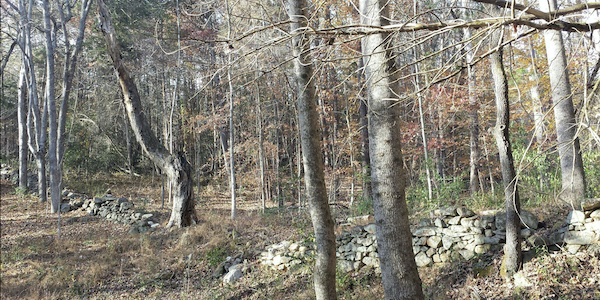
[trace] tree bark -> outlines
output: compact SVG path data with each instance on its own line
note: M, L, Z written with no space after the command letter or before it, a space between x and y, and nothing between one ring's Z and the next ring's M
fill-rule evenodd
M581 209L581 202L585 196L586 185L579 139L576 134L577 132L577 127L573 105L571 88L570 84L562 34L559 30L545 30L544 33L546 48L550 81L552 92L552 100L554 107L554 112L561 169L562 190L559 196L562 200L569 204L575 209ZM557 9L556 0L539 0L541 10L548 11Z
M321 151L321 131L319 127L319 117L316 110L315 95L315 90L312 66L309 53L309 39L301 33L301 29L307 26L309 8L305 0L288 0L286 8L292 22L291 27L293 38L294 70L297 92L297 101L299 116L299 124L304 166L306 192L309 203L309 209L315 234L317 248L315 266L313 270L316 299L321 300L337 300L336 287L336 247L333 221L328 202L324 176L323 155Z
M508 84L505 73L502 60L502 47L497 51L490 55L491 65L491 70L494 82L496 109L496 126L492 129L498 148L503 180L506 208L506 243L504 247L504 256L501 268L501 275L506 278L509 278L522 267L522 258L520 228L520 202L511 145L509 138L510 114L508 92ZM502 28L496 30L492 35L491 46L495 46L501 44L503 35ZM500 10L496 8L492 8L498 15Z
M368 128L369 124L367 107L368 97L368 93L365 93L365 97L361 97L359 107L360 124L361 142L361 156L362 178L362 200L371 201L372 197L371 172L369 146L369 130ZM359 82L361 90L366 91L364 69L364 62L367 58L365 57L358 60L359 72Z
M373 34L362 39L362 51L366 58L366 75L369 94L369 134L372 174L373 204L375 216L377 241L385 295L385 299L424 299L420 280L412 248L412 234L409 227L408 212L405 195L406 173L403 162L401 147L401 133L398 125L399 107L392 99L396 99L397 92L394 88L397 83L395 76L396 68L390 47L391 35ZM382 26L389 25L389 9L387 0L360 0L361 23L373 26Z
M26 120L27 94L26 72L24 61L23 61L19 75L18 88L18 109L17 111L18 127L19 162L19 188L24 191L28 189L28 172L27 168L28 164L27 131Z
M193 196L193 179L191 167L183 153L171 154L158 140L147 121L142 109L140 95L134 81L121 59L121 55L110 16L102 0L97 0L99 26L105 38L108 52L112 60L113 66L117 73L124 97L123 100L132 129L138 142L148 157L166 173L173 188L173 200L171 216L167 226L183 227L192 225L197 222Z
M54 45L52 35L53 28L51 22L50 7L49 0L43 0L43 7L44 24L45 38L46 60L46 76L45 97L48 108L49 132L49 138L48 157L50 181L51 207L51 213L58 213L60 210L61 197L60 184L60 171L58 167L58 159L57 155L58 145L58 129L56 109L55 87L54 74L55 67L54 62Z

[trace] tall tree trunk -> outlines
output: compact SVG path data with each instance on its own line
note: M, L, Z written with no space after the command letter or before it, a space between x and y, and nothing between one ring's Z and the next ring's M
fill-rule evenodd
M528 39L532 64L532 75L530 75L530 80L533 84L530 90L530 94L534 108L534 116L535 130L534 135L536 143L538 154L543 162L543 163L538 164L539 178L539 189L542 190L545 188L547 181L546 159L546 155L543 151L543 147L545 132L544 117L543 108L540 96L539 87L539 75L537 71L536 56L536 51L531 40L531 36Z
M229 119L230 149L229 147L230 155L230 179L231 201L231 218L232 220L236 218L236 179L235 174L234 139L234 111L233 86L231 74L231 70L233 62L231 50L227 55L227 71L228 89L229 107ZM231 13L228 0L225 1L226 6L227 14L228 38L231 38Z
M405 195L406 173L403 162L401 147L401 133L398 124L399 106L389 100L396 98L396 68L391 50L391 35L378 33L367 36L362 39L362 51L366 58L366 75L369 94L369 134L372 174L373 203L376 225L376 233L385 295L385 299L424 299L420 280L412 248L412 234L409 227L408 212ZM389 2L385 0L360 0L361 23L373 26L382 26L389 25Z
M479 131L478 108L476 92L475 75L471 64L474 54L472 49L471 32L471 28L464 28L464 40L468 41L465 43L466 59L466 63L469 65L467 69L467 78L469 107L469 139L470 159L469 164L470 168L469 183L471 195L478 191L480 186L479 177L479 160L480 156L479 151ZM463 7L469 7L469 3L467 0L463 0ZM469 11L465 9L465 19L468 19L467 12Z
M261 205L262 211L264 214L266 207L265 182L265 177L264 154L264 138L262 124L263 126L262 113L262 105L260 97L260 91L259 82L260 81L256 80L256 99L257 119L258 149L258 164L260 176L260 189Z
M28 164L27 131L26 118L27 96L26 68L23 60L19 75L18 88L18 107L17 111L18 127L19 162L19 179L18 186L23 191L28 189L28 172L27 168Z
M361 156L362 178L362 200L371 201L372 197L371 174L369 144L369 125L367 107L368 97L368 93L362 93L366 90L364 74L364 62L367 58L365 57L358 60L359 72L358 71L359 76L358 81L360 85L361 95L366 95L360 97L359 111L360 121L361 145L360 152Z
M490 55L491 65L491 70L494 82L496 109L496 126L492 129L498 148L503 180L506 208L506 243L504 247L504 256L501 269L501 275L506 278L509 278L522 267L522 258L520 228L520 202L511 145L509 138L510 115L508 93L508 85L503 65L502 56L502 47L497 51ZM492 35L491 46L499 45L502 43L503 29L496 29ZM500 14L500 10L494 7L493 10Z
M559 196L562 200L569 204L575 209L581 209L581 202L585 196L586 185L579 139L576 134L577 127L572 99L572 95L568 72L563 40L561 32L556 30L545 30L544 33L546 48L550 81L552 92L552 100L554 107L554 112L561 169L562 190ZM540 0L539 4L542 11L552 11L557 8L556 0Z
M166 173L173 188L173 199L171 216L167 227L183 227L193 225L196 221L196 215L193 196L193 177L191 167L183 153L171 154L158 140L147 121L141 105L141 99L136 85L121 59L121 55L110 16L102 0L97 0L99 26L105 38L107 49L117 73L124 97L123 102L126 108L132 129L138 142L148 157Z
M287 12L292 22L291 27L294 37L293 36L294 71L296 82L299 117L299 124L304 166L306 191L309 204L309 209L315 234L317 248L315 266L313 271L316 300L337 300L336 287L336 247L333 221L328 202L324 176L323 157L321 150L321 131L319 127L319 117L316 110L315 97L315 86L309 50L309 40L301 31L307 24L309 8L305 0L287 0Z
M51 206L51 213L57 213L60 211L61 195L60 187L61 183L60 172L58 165L58 159L57 155L58 145L58 129L56 107L54 72L55 68L54 61L54 45L52 35L53 27L51 23L50 6L49 0L43 0L43 7L44 24L45 38L46 62L46 76L45 97L48 108L49 132L49 140L48 155L50 182Z

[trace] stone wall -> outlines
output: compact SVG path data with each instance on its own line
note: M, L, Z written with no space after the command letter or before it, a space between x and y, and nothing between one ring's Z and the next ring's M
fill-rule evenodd
M573 254L592 245L600 245L600 198L595 199L587 199L583 206L583 210L573 210L568 215L566 225L553 235L558 242L564 242L566 250Z
M154 218L153 214L135 211L134 207L134 203L125 198L118 198L111 195L109 190L105 196L90 198L85 195L72 192L65 190L63 193L63 202L61 205L61 213L67 213L78 209L85 210L90 216L97 216L113 222L131 226L129 233L144 233L156 230L159 224Z
M478 215L469 209L463 207L453 208L436 209L428 218L422 219L417 225L412 227L413 237L412 241L413 251L418 266L422 267L458 259L470 259L479 254L485 253L493 247L499 247L505 240L505 213L496 211L485 211ZM376 226L372 223L365 225L354 225L350 222L340 226L346 230L336 237L338 267L345 272L355 271L364 268L372 269L376 273L380 273L379 258L377 251ZM270 266L274 269L282 270L292 265L303 262L305 256L300 250L298 244L289 241L269 246L261 255L261 264ZM533 244L537 237L534 233L538 227L538 218L530 212L523 211L521 215L523 229L520 233ZM372 221L372 217L351 218L351 222L367 220Z

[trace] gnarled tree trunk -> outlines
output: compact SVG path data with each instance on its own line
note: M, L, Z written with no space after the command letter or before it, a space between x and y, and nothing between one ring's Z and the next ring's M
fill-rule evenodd
M102 0L97 0L99 26L105 38L107 49L117 73L124 97L123 100L132 129L138 142L144 151L155 164L159 166L169 179L173 188L173 204L171 216L167 227L184 227L194 224L196 220L193 195L193 179L191 167L183 153L172 154L161 144L153 133L142 109L140 95L134 81L121 59L121 54L110 16Z
M502 263L501 272L501 276L509 278L522 267L522 258L520 228L520 201L519 197L511 145L509 138L509 134L510 114L508 92L508 85L502 61L502 47L498 51L490 55L492 76L494 81L496 109L496 126L492 129L498 148L504 186L504 190L507 214L506 217L506 243L504 247L504 257ZM500 45L502 41L502 28L495 30L492 36L491 46ZM494 7L493 11L500 11Z

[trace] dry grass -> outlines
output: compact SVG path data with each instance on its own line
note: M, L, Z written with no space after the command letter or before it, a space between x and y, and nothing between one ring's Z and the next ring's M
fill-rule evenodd
M230 221L225 188L211 187L205 190L197 206L201 222L190 228L168 230L162 227L152 234L130 235L127 227L86 215L82 210L63 215L60 240L57 236L57 217L46 213L46 204L40 204L33 197L16 195L13 187L2 181L0 202L1 220L1 275L0 298L5 299L314 299L310 266L299 266L281 273L261 268L256 259L267 245L284 240L312 240L310 219L304 210L270 208L264 215L257 210L257 199L248 192L241 195L239 217L234 221ZM597 257L587 254L577 257L559 253L542 252L525 264L524 272L533 285L529 288L514 289L511 283L504 282L497 274L500 253L496 251L467 262L461 260L442 267L425 268L420 270L425 292L429 299L471 299L473 292L485 299L600 299L600 263ZM154 213L164 225L168 219L169 208L161 208L159 179L135 178L115 174L106 178L71 178L69 187L96 196L111 187L113 195L131 197L138 208ZM382 299L383 291L380 278L372 274L338 274L339 299ZM216 264L228 256L240 255L248 261L250 272L233 285L223 285L219 279L211 277ZM334 211L336 219L344 219L350 212L342 207L336 207Z

